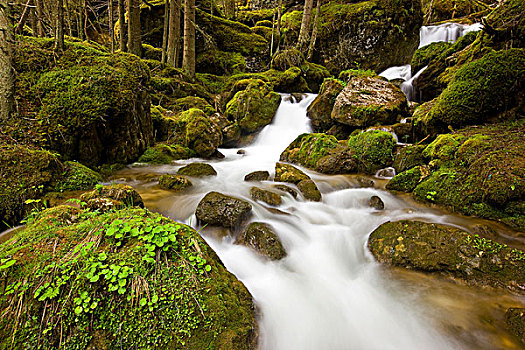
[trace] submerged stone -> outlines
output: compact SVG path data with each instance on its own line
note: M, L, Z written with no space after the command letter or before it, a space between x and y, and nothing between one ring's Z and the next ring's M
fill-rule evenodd
M257 201L261 201L273 206L277 206L281 204L282 202L281 196L277 193L267 190L262 189L257 187L252 187L250 190L250 194L252 198L253 199Z
M181 191L194 185L185 177L180 175L162 175L159 180L159 186L163 189L177 191Z
M217 174L216 170L210 165L206 163L191 163L191 164L181 167L177 172L178 175L192 176L195 177L212 176L216 176Z
M384 210L384 203L380 197L378 196L373 196L369 199L368 204L369 206L377 210Z
M244 245L254 250L258 253L269 258L271 260L279 260L286 257L286 252L283 247L282 244L270 225L263 223L253 222L242 232L236 240L234 244Z
M269 179L270 175L268 171L255 171L248 174L244 177L244 181L265 181Z
M252 208L251 204L243 200L216 192L209 192L200 202L197 207L195 214L198 220L211 225L218 226L222 226L228 228L237 228L243 221L247 219L251 212Z
M322 200L322 196L314 181L310 179L306 179L299 182L297 185L298 188L305 198L306 199L310 201L317 201L317 202Z

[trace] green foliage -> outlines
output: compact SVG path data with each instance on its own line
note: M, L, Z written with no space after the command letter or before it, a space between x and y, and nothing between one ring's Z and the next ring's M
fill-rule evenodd
M351 136L348 141L348 145L353 152L358 163L358 169L363 172L373 174L378 170L391 164L393 160L393 151L396 143L392 135L387 132L379 130L372 130L357 134L356 136Z
M77 162L68 161L64 163L65 168L65 172L63 174L63 178L59 181L55 187L55 190L59 192L79 190L87 190L92 188L99 182L103 180L100 174Z
M285 159L290 162L296 163L312 169L316 169L318 161L328 154L330 150L336 148L338 143L337 139L333 136L320 133L306 133L297 137L287 148L281 155L281 159Z

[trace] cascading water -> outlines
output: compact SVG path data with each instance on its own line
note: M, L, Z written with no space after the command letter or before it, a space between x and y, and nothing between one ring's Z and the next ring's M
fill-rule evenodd
M420 41L419 48L420 48L435 42L447 42L452 43L456 41L462 36L470 32L481 30L482 25L478 23L471 25L465 25L457 23L444 23L444 24L433 26L423 26L420 30ZM408 101L414 101L416 97L413 82L427 67L420 69L413 77L411 73L411 66L409 65L391 67L380 73L379 75L384 77L389 80L400 79L404 80L400 87L407 97Z
M199 201L209 190L217 191L250 201L253 207L252 221L265 222L272 226L285 247L288 256L279 261L269 261L246 247L233 244L233 237L220 238L206 227L202 234L230 271L244 283L252 294L260 312L260 350L296 349L328 350L345 349L445 349L470 348L460 341L438 331L442 321L430 316L415 293L407 290L396 280L388 276L374 260L366 248L367 236L380 224L390 220L415 219L437 222L446 222L448 216L435 214L430 210L418 208L382 190L373 188L358 188L346 176L326 176L302 169L314 179L323 194L323 202L310 202L285 195L278 212L268 210L265 206L251 200L249 190L255 184L242 181L250 171L267 170L272 173L282 151L301 133L310 131L306 109L316 95L309 95L297 105L284 100L278 110L273 123L264 129L251 146L244 148L245 155L237 154L238 149L220 149L226 158L211 163L219 175L202 179L192 179L193 189L182 194L163 194L163 198L150 206L177 220L195 225L196 220L193 214ZM385 211L375 211L366 204L372 195L380 196L385 204ZM178 168L189 160L173 165L150 168L159 173L175 173ZM156 182L133 183L139 191L146 189L151 192ZM256 184L261 187L271 188L273 182L268 181ZM483 341L472 348L485 348Z

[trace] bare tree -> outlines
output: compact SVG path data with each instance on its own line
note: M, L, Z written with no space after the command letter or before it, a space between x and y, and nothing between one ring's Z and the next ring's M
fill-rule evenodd
M170 16L169 23L169 33L167 47L167 63L175 67L178 67L180 61L179 60L181 45L180 41L181 39L181 0L170 0L170 8L169 12Z
M305 2L300 32L298 40L297 48L301 51L303 51L308 42L310 30L311 20L311 14L313 6L313 0L305 0Z
M168 36L169 20L169 3L167 0L165 1L164 10L164 20L163 29L162 46L162 50L161 63L166 63L167 47Z
M40 37L44 37L45 35L44 27L43 23L44 13L44 5L43 0L36 0L36 9L37 29L37 35Z
M14 101L14 80L12 64L12 40L13 42L12 27L9 18L9 7L8 0L0 0L0 121L6 121L10 118L13 111Z
M196 56L195 47L195 0L185 0L184 5L184 39L183 56L182 67L184 71L188 75L193 78L195 75L195 54Z
M113 0L108 0L108 9L109 15L108 13L108 18L109 24L108 22L109 27L110 47L112 53L114 53L115 49L114 40L114 23L113 12L114 14L113 5Z
M55 45L56 49L62 51L64 48L64 13L63 0L57 0L56 3L57 8L56 11L56 17L55 40Z
M225 13L226 18L230 19L234 19L235 17L235 0L223 0L224 13Z
M126 13L124 0L118 0L118 5L119 27L119 47L122 52L126 52L127 50L126 39L126 30L125 13L125 11Z
M142 50L141 37L140 14L140 4L139 0L128 0L128 48L129 52L137 56L141 56Z
M316 8L316 12L314 17L312 33L311 35L309 47L308 48L307 59L311 61L313 54L317 37L318 29L320 25L320 14L321 0L317 0Z

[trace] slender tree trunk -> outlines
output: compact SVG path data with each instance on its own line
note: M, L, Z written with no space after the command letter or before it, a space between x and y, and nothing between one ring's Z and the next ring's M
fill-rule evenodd
M279 0L278 3L277 22L277 30L276 28L277 34L277 46L275 52L277 52L279 51L281 35L281 20L282 12L281 14L282 8L282 0Z
M76 14L76 19L77 33L78 37L80 40L84 40L82 24L82 16L80 12Z
M110 45L111 53L114 53L115 49L115 45L113 44L115 43L114 36L114 32L113 5L113 0L108 0L108 6L109 16L108 14L109 27Z
M44 9L43 0L36 0L36 7L37 27L37 35L40 37L44 37L45 35L43 23Z
M11 118L14 104L14 80L12 64L12 44L13 40L11 23L9 21L9 9L8 0L0 0L0 122L6 121Z
M69 1L66 0L65 7L66 14L65 18L67 19L68 33L69 37L73 37L72 19L71 6L69 2Z
M30 6L31 0L27 0L27 1L22 12L21 17L17 25L15 30L15 34L22 34L23 32L23 28L28 17L29 17L30 11Z
M224 10L226 18L230 19L234 19L235 17L235 0L224 0Z
M311 60L314 51L316 39L317 39L318 28L320 25L320 12L321 0L317 0L316 8L316 12L314 17L313 26L310 42L308 49L307 60Z
M122 53L127 51L126 42L126 32L125 11L125 5L124 0L118 0L118 4L119 26L119 47Z
M32 0L31 3L32 8L31 9L30 13L31 27L33 32L33 36L37 36L38 35L38 31L37 26L38 28L37 21L36 8L34 0Z
M304 47L307 45L310 31L311 18L311 14L313 6L313 0L305 0L304 10L302 20L300 32L298 42L297 48L301 51L303 51Z
M55 46L57 50L62 51L63 51L64 47L64 13L63 0L57 0L56 5L57 5L56 18Z
M88 31L87 32L88 25L88 21L87 4L86 0L83 1L82 9L83 17L82 16L83 21L82 24L83 28L84 36L86 40L89 40Z
M139 0L128 0L128 46L129 52L140 57L142 50L141 37L140 14L140 4Z
M193 78L195 75L195 54L196 56L195 47L195 0L185 0L184 5L184 41L183 56L182 67L186 74Z
M169 22L169 17L170 19L169 12L169 3L167 0L165 1L164 12L164 20L163 29L162 48L162 52L161 63L164 64L166 63L167 49L168 34Z
M179 67L179 60L181 44L180 45L181 33L181 0L171 0L169 14L170 14L169 23L169 33L167 47L167 63L175 67Z

